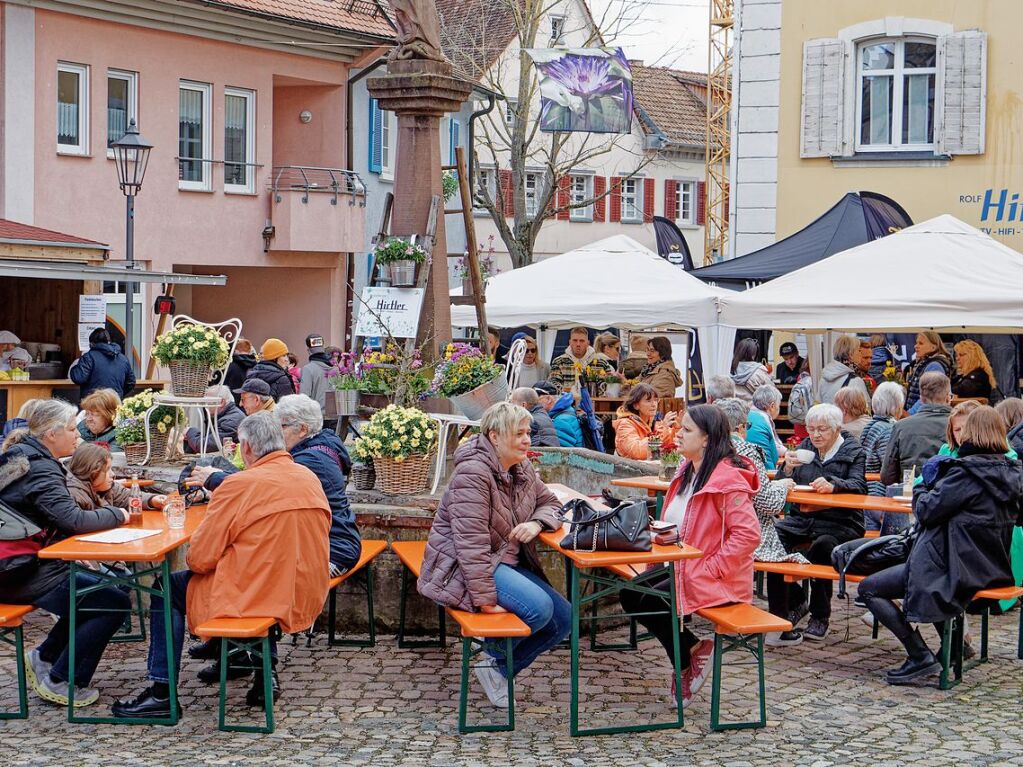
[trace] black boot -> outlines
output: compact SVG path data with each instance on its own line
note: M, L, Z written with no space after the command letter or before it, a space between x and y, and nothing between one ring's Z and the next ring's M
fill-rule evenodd
M941 665L927 646L918 630L914 630L903 642L909 656L905 663L897 669L891 670L887 673L886 680L890 685L906 685L919 678L938 674L941 670Z
M256 668L252 686L246 695L246 703L251 707L263 707L265 702L264 685L264 678L261 665ZM277 662L276 658L271 660L271 686L273 701L275 704L280 697L281 691L279 680L276 668Z
M228 664L227 679L232 680L246 677L253 673L253 668L249 655L245 650L233 649L228 653ZM218 684L220 679L220 661L218 660L200 669L197 675L199 680L207 684Z
M207 641L194 644L188 648L188 653L191 658L205 660L217 660L220 656L220 638L213 638Z

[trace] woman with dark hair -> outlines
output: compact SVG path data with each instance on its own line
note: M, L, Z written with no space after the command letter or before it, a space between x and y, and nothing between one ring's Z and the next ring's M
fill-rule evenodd
M963 612L978 591L1013 584L1010 551L1013 527L1021 522L1020 499L1023 495L1023 466L1005 455L1008 447L1003 419L991 407L980 406L967 417L957 457L938 457L924 465L923 482L914 489L913 512L917 520L917 534L906 562L868 576L859 586L858 593L878 621L891 631L904 646L908 657L903 665L886 673L888 684L899 685L939 673L941 666L913 624L935 623L941 633L944 622ZM901 608L894 602L903 599Z
M721 410L713 406L700 405L692 408L684 415L677 438L680 452L684 458L665 496L663 519L676 524L680 541L703 551L702 558L677 562L674 583L666 566L661 577L647 582L647 586L664 592L675 588L680 616L687 616L699 609L723 604L752 602L753 554L760 542L760 526L751 499L760 486L756 471L749 459L736 455L729 420ZM665 612L666 597L650 595L627 589L621 592L620 601L626 612L633 614L661 643L670 659L673 655L672 620ZM688 704L707 678L713 643L708 640L699 640L687 626L679 639L683 669L683 707Z
M646 353L647 361L641 372L641 382L653 387L659 397L674 397L677 387L681 385L682 378L672 359L672 351L669 339L661 335L648 340Z
M618 410L613 425L616 433L615 442L615 452L620 456L637 460L651 460L649 441L651 436L659 437L662 442L673 441L677 430L677 413L669 412L663 419L657 420L658 404L658 395L653 387L643 383L633 386L627 400Z
M760 352L759 345L754 338L746 338L739 341L736 347L731 367L731 376L735 384L736 396L750 404L753 393L763 384L774 384L770 374L760 360Z

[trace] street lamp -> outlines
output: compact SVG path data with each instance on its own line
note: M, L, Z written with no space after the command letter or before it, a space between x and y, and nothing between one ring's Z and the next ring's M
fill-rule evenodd
M127 269L134 269L134 197L141 189L152 146L139 133L134 119L131 119L125 134L111 145L114 155L120 189L126 197L126 255ZM127 281L125 293L125 350L134 371L138 373L133 351L134 299L134 282Z

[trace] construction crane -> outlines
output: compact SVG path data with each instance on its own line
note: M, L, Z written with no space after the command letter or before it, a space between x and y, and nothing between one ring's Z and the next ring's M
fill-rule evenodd
M728 238L728 171L730 150L731 66L734 0L710 0L708 68L706 110L705 185L705 239L704 264L713 263L725 257Z

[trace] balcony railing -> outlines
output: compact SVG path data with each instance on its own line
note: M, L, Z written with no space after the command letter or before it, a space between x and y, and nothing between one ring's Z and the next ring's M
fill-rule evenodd
M303 192L302 203L309 203L309 194L331 194L331 205L337 205L339 196L348 194L348 203L351 207L357 204L364 207L366 203L366 187L359 175L351 170L305 166L279 166L273 168L273 176L270 188L275 197L275 202L281 202L281 191Z

